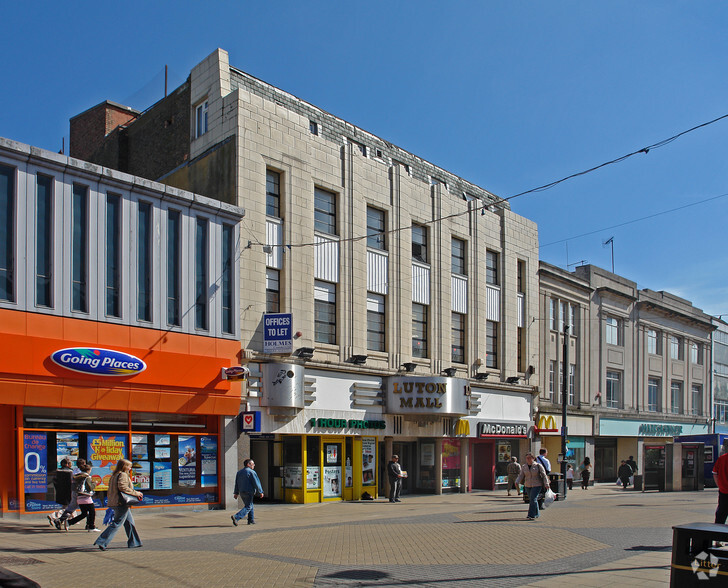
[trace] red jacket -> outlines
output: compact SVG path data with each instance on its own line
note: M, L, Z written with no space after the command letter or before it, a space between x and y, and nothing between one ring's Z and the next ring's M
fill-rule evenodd
M728 453L724 453L715 463L713 470L713 475L720 492L723 493L728 494Z

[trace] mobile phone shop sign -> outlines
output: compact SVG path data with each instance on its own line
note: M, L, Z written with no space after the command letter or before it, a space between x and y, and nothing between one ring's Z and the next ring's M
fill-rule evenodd
M292 313L266 313L263 318L264 326L264 345L263 349L264 353L291 353L292 349Z

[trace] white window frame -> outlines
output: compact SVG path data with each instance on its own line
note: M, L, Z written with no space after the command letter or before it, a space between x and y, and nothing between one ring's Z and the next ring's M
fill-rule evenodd
M195 107L195 138L198 138L208 132L209 110L209 101L206 99Z

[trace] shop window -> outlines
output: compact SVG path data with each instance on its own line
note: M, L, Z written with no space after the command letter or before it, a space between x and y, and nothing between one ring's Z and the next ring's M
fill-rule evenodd
M442 485L444 490L459 490L461 483L460 458L460 439L444 439L442 443Z
M297 436L288 437L283 437L283 456L284 478L284 487L289 488L298 489L302 488L302 452L301 437Z
M352 437L346 437L345 440L345 487L349 488L353 486L353 469L352 465L353 447L353 441Z
M306 463L307 467L306 476L306 489L317 489L321 487L320 470L320 437L316 436L308 436L306 442L307 446Z
M372 437L362 437L362 486L374 486L376 483L376 438Z
M323 498L332 498L341 497L342 479L342 471L341 467L342 463L342 443L338 442L325 442L323 455L325 462L323 468Z

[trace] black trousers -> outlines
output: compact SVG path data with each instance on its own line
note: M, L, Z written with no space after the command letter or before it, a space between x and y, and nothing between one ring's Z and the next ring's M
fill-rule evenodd
M728 517L728 493L719 492L719 496L718 505L715 516L715 524L725 524Z
M70 519L68 524L72 525L78 522L84 518L87 518L86 528L95 528L95 506L92 504L79 504L78 506L81 511L81 514L77 516Z

